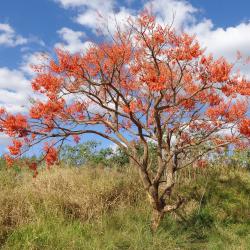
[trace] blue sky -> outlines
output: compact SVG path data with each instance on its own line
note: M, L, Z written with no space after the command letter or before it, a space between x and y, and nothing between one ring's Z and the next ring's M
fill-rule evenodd
M28 98L32 95L29 82L32 77L32 73L29 67L30 63L35 63L39 61L39 52L47 52L52 53L55 47L62 47L73 53L86 48L90 41L99 39L96 34L96 30L100 23L97 13L101 14L104 20L109 20L111 31L114 17L121 22L129 15L134 15L144 7L150 6L160 22L170 22L174 12L176 29L183 29L198 36L203 46L207 48L207 52L212 52L217 56L224 55L228 60L233 60L237 49L241 50L243 54L250 55L250 1L244 0L233 1L223 0L218 1L212 0L203 1L199 0L147 0L142 1L128 0L121 1L115 0L51 0L3 0L0 4L0 105L13 112L25 112ZM6 137L0 134L0 153L3 151L8 141ZM243 72L248 76L249 68L243 68Z
M231 1L229 0L191 0L193 1L189 1L192 5L196 7L201 9L201 12L200 17L203 18L208 18L212 20L216 27L223 27L225 28L231 26L235 26L240 23L243 22L248 22L250 19L250 11L249 13L250 5L250 1L246 0Z

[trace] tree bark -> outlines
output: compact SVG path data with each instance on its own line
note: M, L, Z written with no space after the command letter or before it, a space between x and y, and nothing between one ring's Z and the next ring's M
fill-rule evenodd
M154 234L156 232L159 227L160 224L164 216L164 212L162 211L157 210L153 210L151 220L151 230Z

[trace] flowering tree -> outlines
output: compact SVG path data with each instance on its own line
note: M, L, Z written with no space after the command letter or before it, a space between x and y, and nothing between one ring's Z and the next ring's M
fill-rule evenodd
M144 188L148 195L152 209L152 230L156 229L164 215L178 208L185 201L181 197L170 205L170 196L174 187L174 176L175 172L197 161L204 165L203 155L230 145L245 147L249 145L250 131L250 119L247 113L249 108L250 82L233 69L234 65L227 62L224 58L214 59L212 55L206 55L194 36L176 32L169 26L162 26L156 23L155 18L144 11L135 20L129 19L125 32L119 30L108 42L91 46L85 53L72 55L63 50L57 50L57 59L49 58L47 64L36 67L37 75L32 82L33 91L44 95L43 101L37 100L33 102L28 114L11 114L2 109L0 111L0 130L14 139L9 147L10 154L6 158L10 164L18 157L37 144L43 144L44 158L48 165L53 165L58 159L58 152L67 139L73 138L77 143L84 134L93 134L104 138L116 144L126 152L139 172ZM150 167L149 143L155 143L157 150L157 169ZM29 167L37 173L36 163L32 162ZM140 155L137 151L138 142L144 150Z

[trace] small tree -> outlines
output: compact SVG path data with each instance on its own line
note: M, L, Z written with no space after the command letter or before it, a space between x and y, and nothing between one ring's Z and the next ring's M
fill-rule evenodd
M81 166L88 163L93 161L93 159L97 154L97 148L99 144L98 142L92 141L88 141L85 143L80 143L76 145L72 146L73 145L66 145L61 148L61 150L59 158L60 160L68 165L75 166Z
M215 59L210 55L206 55L195 38L185 33L177 33L169 26L162 26L156 23L155 18L145 11L134 20L130 17L124 32L120 29L108 42L94 45L83 54L79 53L72 55L65 51L57 50L57 59L48 59L48 64L36 66L37 76L32 82L33 90L46 97L46 101L35 100L28 115L10 114L2 109L0 113L0 130L13 138L13 143L9 148L11 156L6 156L9 163L35 145L44 143L44 158L48 165L54 164L57 160L58 151L70 136L77 142L86 134L93 134L109 140L125 151L139 172L144 188L148 195L152 209L152 229L156 230L164 215L179 208L185 199L181 197L174 203L170 203L170 197L174 187L174 173L198 161L204 164L203 156L209 152L219 150L228 145L247 146L249 142L250 130L250 121L247 111L249 107L250 83L238 73L234 73L233 66L223 58ZM157 150L157 168L150 168L149 143L154 143ZM35 163L31 163L30 168L37 172ZM142 145L142 153L138 154L138 144Z

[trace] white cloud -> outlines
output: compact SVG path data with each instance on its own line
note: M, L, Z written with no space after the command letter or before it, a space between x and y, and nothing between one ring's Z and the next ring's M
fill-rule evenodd
M195 22L195 17L194 15L198 10L189 3L187 1L171 0L154 0L152 1L148 1L145 5L146 8L152 10L152 11L157 18L157 21L161 23L171 25L173 22L173 26L177 29L181 29Z
M250 54L250 23L242 23L234 27L227 27L226 29L220 28L214 29L213 24L211 20L207 20L189 28L189 32L196 33L201 43L202 44L207 47L207 51L213 53L217 56L223 55L227 57L227 58L231 60L235 60L236 52L238 49L244 54Z
M91 0L93 1L85 0L54 0L59 3L65 8L74 7L78 7L83 6L83 7L96 9L105 8L112 6L114 3L114 1L112 0L105 0L107 1L99 0Z
M32 68L32 66L37 65L39 65L47 63L47 59L46 58L45 53L37 52L33 53L29 53L24 55L23 58L22 63L20 67L20 69L21 71L29 76L34 76L36 74Z
M110 8L112 6L104 6L104 8L99 9L95 9L91 8L86 10L81 13L75 18L76 22L91 29L93 32L97 33L101 32L101 33L106 35L110 32L112 35L116 30L117 32L117 24L119 27L123 26L123 25L132 14L133 11L124 7L121 7L118 12L117 10L115 13L114 9Z
M1 102L4 103L5 103L9 104L11 99L11 104L16 105L21 104L19 103L24 103L28 100L26 100L27 96L22 92L13 92L6 90L0 89Z
M23 36L16 34L15 30L8 24L6 23L0 23L0 45L2 45L10 47L14 47L20 45L26 44L28 41L28 39L23 37Z
M105 34L109 32L113 33L116 29L116 25L117 23L121 25L133 12L133 10L128 9L123 6L118 6L119 2L118 1L110 0L102 1L104 0L94 0L90 1L84 0L55 0L58 2L65 8L72 8L77 7L78 13L76 17L74 18L76 22L84 26L90 28L94 32L98 32L100 31Z
M12 70L6 67L2 67L4 68L0 68L0 89L6 89L12 91L25 91L29 89L29 82L24 76L22 72L18 70Z
M98 0L89 1L85 0L55 0L58 2L65 8L78 8L78 13L75 19L76 22L91 29L95 32L101 30L104 34L107 33L103 28L103 25L108 25L108 29L112 34L115 30L117 22L120 26L131 15L136 11L125 7L120 4L119 5L119 1L109 0L106 1ZM144 8L151 9L156 16L157 16L158 22L163 23L171 24L174 17L174 27L179 29L192 23L195 21L194 13L198 11L191 4L186 1L172 0L154 0L152 1L148 1L143 5L140 11L144 9Z
M14 112L25 112L28 104L29 95L31 95L31 86L29 81L20 70L12 70L8 68L4 67L0 69L0 106L5 108L7 111Z
M58 33L64 42L65 43L58 43L54 45L56 46L54 47L59 48L69 51L70 53L83 52L90 47L92 43L88 41L81 40L85 38L85 33L80 31L74 31L68 28L64 27L58 31Z

